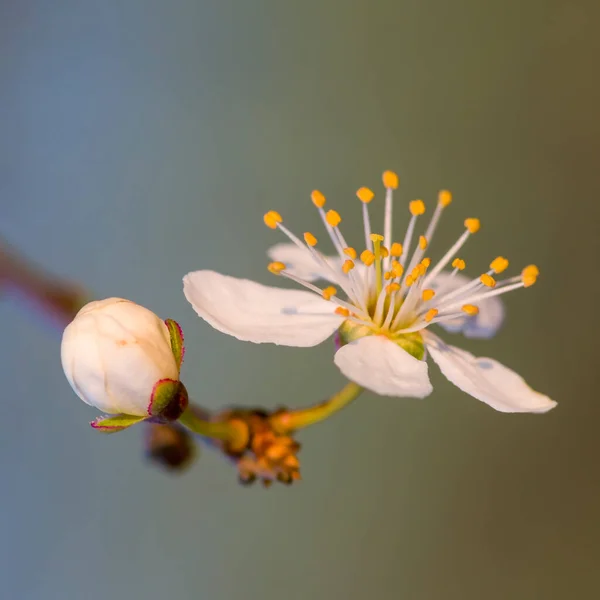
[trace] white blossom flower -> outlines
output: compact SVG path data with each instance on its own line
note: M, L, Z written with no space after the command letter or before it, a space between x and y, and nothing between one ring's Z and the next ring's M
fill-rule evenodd
M119 417L101 419L91 424L94 428L106 431L116 431L149 417L169 419L177 418L187 403L187 394L178 377L183 351L183 338L178 325L173 321L164 321L148 309L122 298L110 298L92 302L83 307L64 331L61 348L63 370L71 386L80 399L102 411Z
M534 284L539 273L535 265L526 266L519 275L497 280L496 276L507 270L508 262L503 256L492 260L488 271L474 278L464 277L465 262L456 255L467 241L480 227L479 219L467 218L459 238L435 264L425 255L444 209L453 201L450 192L441 190L433 215L422 235L416 238L416 227L426 208L422 200L409 202L410 218L404 237L397 242L392 234L393 191L398 188L398 176L387 170L383 176L385 191L385 214L382 234L372 232L368 206L375 194L367 188L358 189L357 195L362 204L365 248L361 253L347 243L340 229L341 216L334 210L325 211L326 199L320 191L312 191L312 199L336 252L336 257L327 257L317 249L317 238L307 231L301 240L289 230L277 212L271 211L264 216L265 225L284 233L292 242L271 247L269 254L273 261L268 267L271 272L296 282L309 291L280 289L206 270L189 273L184 278L184 293L198 314L216 329L242 340L258 343L268 342L287 346L308 347L321 343L337 331L338 348L333 361L348 379L381 395L425 397L432 391L426 359L429 355L447 378L462 390L502 412L545 412L556 406L554 401L530 388L520 376L493 359L476 357L465 351L445 343L429 329L433 325L471 337L491 337L503 321L503 308L498 296ZM330 285L317 287L316 280L326 280Z

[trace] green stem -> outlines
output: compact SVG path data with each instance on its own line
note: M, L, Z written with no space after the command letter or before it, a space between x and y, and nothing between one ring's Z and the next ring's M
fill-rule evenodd
M247 440L247 431L237 426L233 423L222 421L212 422L201 419L194 411L193 407L189 405L179 419L180 423L194 433L201 435L205 437L213 438L228 442L231 446L243 446Z
M326 419L343 408L352 401L358 397L364 389L351 381L343 389L325 401L309 408L291 411L286 411L282 413L274 415L270 420L272 426L274 430L280 433L288 432L304 428L322 421Z

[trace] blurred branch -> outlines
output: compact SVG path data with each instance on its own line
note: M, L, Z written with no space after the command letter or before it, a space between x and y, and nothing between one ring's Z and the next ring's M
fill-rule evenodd
M18 254L15 249L8 245L4 240L0 239L0 291L4 294L14 292L30 301L38 310L66 325L89 299L82 287L49 274L33 263Z

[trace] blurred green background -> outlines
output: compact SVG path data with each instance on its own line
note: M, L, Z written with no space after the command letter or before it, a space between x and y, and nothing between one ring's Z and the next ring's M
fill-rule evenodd
M434 394L424 401L365 396L338 416L301 434L303 482L290 488L240 488L233 468L209 450L185 477L169 477L144 462L139 429L108 437L93 433L86 423L97 414L75 398L63 376L59 356L60 335L9 298L0 304L3 334L0 375L3 384L1 452L0 579L6 599L252 599L583 599L600 597L600 457L596 305L598 293L600 157L599 4L590 0L320 1L5 0L0 7L0 233L49 270L85 283L99 296L123 295L181 323L186 334L187 354L183 374L191 396L211 409L228 404L305 405L336 391L342 384L329 343L309 351L245 344L220 334L198 319L181 292L181 276L203 267L271 283L265 250L282 238L262 225L263 212L277 208L296 231L321 231L308 194L319 187L344 216L346 238L360 240L360 211L353 192L363 184L380 191L380 172L392 168L401 174L400 203L418 197L431 202L440 187L453 190L455 199L434 242L438 253L454 240L465 216L480 216L484 226L464 256L476 270L498 254L507 255L515 266L536 262L543 272L538 286L507 296L508 320L493 341L446 340L505 362L561 404L547 416L499 414L454 388L432 367Z

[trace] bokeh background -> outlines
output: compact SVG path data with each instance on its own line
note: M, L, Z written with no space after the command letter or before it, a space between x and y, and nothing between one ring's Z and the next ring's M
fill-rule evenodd
M187 474L174 478L154 469L142 457L141 430L106 437L86 426L96 413L75 398L62 374L59 356L60 332L7 296L1 302L0 579L5 599L234 599L583 599L600 597L600 456L597 336L600 119L598 74L600 5L592 0L261 1L155 0L5 0L0 6L0 234L46 268L87 285L98 297L123 295L183 324L188 344L184 378L193 398L212 409L228 404L304 405L335 392L344 382L331 362L332 346L301 350L245 344L221 335L197 318L181 293L181 277L190 270L209 268L270 283L265 249L282 238L262 225L262 213L277 208L297 231L320 229L308 196L319 187L342 214L347 238L360 239L359 207L353 191L365 184L380 192L380 172L389 168L401 173L401 203L417 197L432 202L438 189L451 188L456 198L434 243L439 253L456 237L465 216L480 216L484 226L464 255L476 270L500 253L516 266L536 262L543 272L537 287L507 296L508 321L495 341L453 341L477 354L494 356L525 375L529 382L561 403L548 415L502 415L455 389L432 367L435 393L424 401L375 397L369 394L330 421L301 433L304 482L289 488L240 488L233 468L209 450ZM406 212L397 211L396 227L404 227Z

